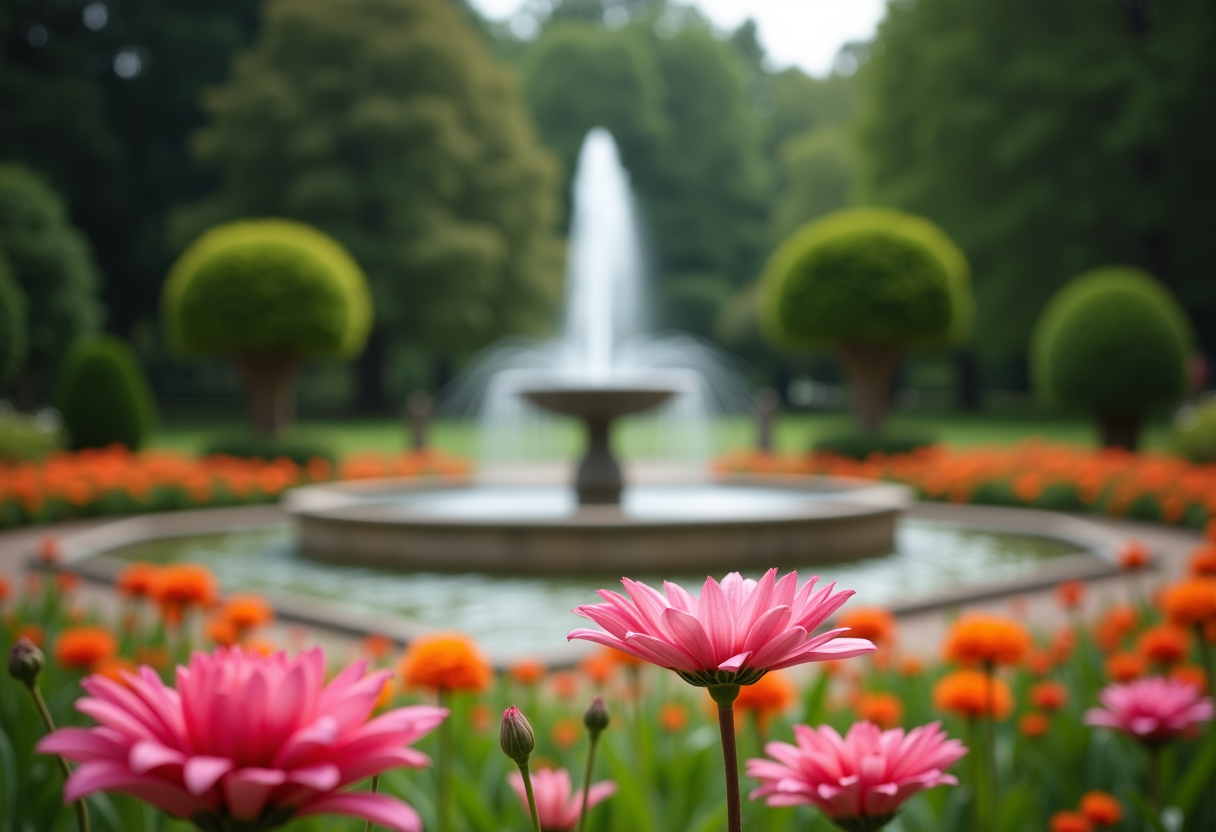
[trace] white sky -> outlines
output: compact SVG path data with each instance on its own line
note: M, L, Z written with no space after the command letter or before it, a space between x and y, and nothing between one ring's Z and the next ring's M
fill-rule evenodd
M750 16L756 20L761 41L772 63L779 68L795 64L811 74L821 76L829 73L836 51L847 41L870 39L885 12L886 0L693 0L716 26L725 30L735 28ZM487 17L499 19L508 17L520 8L524 0L470 0Z

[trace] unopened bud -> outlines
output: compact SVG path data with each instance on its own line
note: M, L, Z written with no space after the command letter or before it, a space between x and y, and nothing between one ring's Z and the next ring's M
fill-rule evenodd
M500 745L505 754L519 765L525 765L535 747L535 734L533 728L518 708L512 706L504 711L500 728Z
M597 695L593 699L584 716L584 724L589 731L593 740L609 725L610 718L602 696Z
M28 638L23 636L16 641L10 652L8 666L9 673L16 679L28 686L33 686L43 669L45 662L42 651Z

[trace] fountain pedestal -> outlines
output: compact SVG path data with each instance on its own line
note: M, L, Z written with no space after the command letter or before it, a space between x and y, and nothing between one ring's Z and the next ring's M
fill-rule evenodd
M611 449L611 425L617 417L649 410L673 396L674 389L657 387L593 386L581 387L561 386L548 388L534 388L521 391L522 396L546 410L581 419L586 427L587 450L577 469L575 487L580 505L618 505L624 484L621 468Z

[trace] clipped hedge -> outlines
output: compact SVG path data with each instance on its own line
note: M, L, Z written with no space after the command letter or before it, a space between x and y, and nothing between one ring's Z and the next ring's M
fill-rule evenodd
M0 255L0 393L15 379L24 364L28 349L27 303L23 292L12 277L7 261Z
M110 336L99 336L80 340L68 351L61 373L56 400L72 449L97 448L119 443L133 450L140 448L154 429L157 416L155 403L148 382L130 347L123 340Z
M941 343L960 340L967 333L972 315L968 265L964 255L942 230L926 219L890 209L865 208L840 211L801 226L772 255L762 278L761 305L766 331L777 342L798 347L838 343L899 344Z
M1141 417L1154 407L1175 403L1186 393L1186 362L1193 336L1186 315L1166 289L1150 275L1136 268L1115 266L1096 269L1078 276L1055 295L1040 319L1031 344L1032 375L1037 392L1051 402L1105 416Z
M363 272L345 248L327 234L304 224L276 219L237 221L218 226L203 234L181 256L171 270L162 296L165 318L172 342L184 354L244 355L278 353L312 356L349 357L361 351L371 326L372 307Z
M887 434L872 435L858 434L843 434L822 438L814 443L813 450L819 453L826 453L854 460L867 460L875 454L889 456L910 453L939 444L935 438L921 435Z
M202 452L203 457L218 455L243 459L270 461L286 458L303 468L315 459L323 459L335 468L338 463L338 456L333 446L322 439L302 436L269 437L247 434L216 436L207 441Z

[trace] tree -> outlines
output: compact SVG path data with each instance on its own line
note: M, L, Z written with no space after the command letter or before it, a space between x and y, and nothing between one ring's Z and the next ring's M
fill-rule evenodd
M1101 262L1130 262L1158 275L1196 320L1207 350L1216 349L1216 253L1208 238L1216 218L1210 183L1216 180L1216 119L1210 118L1210 92L1216 82L1216 16L1204 0L1151 3L1151 15L1129 14L1130 5L1109 0L1060 3L1049 0L897 0L891 4L862 79L866 94L860 126L865 199L921 213L939 223L966 251L976 274L978 352L990 371L1022 359L1034 325L1049 298L1068 277Z
M121 443L134 450L143 445L155 427L156 407L150 388L135 355L125 341L112 336L90 336L77 341L66 354L54 402L61 412L73 449L104 447L113 443Z
M770 225L772 238L775 242L785 239L798 227L813 219L848 206L854 181L856 165L850 144L841 130L822 126L797 134L785 141L780 148L778 174L782 184L776 195Z
M877 434L886 416L888 397L899 354L909 346L938 344L961 339L969 327L971 308L967 262L959 249L937 226L922 218L886 209L857 209L838 212L803 226L779 247L770 259L762 280L761 310L771 337L795 348L828 344L837 348L851 383L853 403L859 425L865 434Z
M32 404L34 384L38 375L56 371L66 347L79 337L96 330L103 313L96 299L98 276L85 237L70 224L64 204L40 176L22 165L0 164L0 258L6 262L13 278L27 302L28 346L27 358L21 370L24 389L18 392L23 406Z
M1051 402L1091 413L1099 424L1103 445L1136 450L1142 421L1154 407L1177 403L1185 394L1187 361L1193 334L1184 312L1161 284L1142 270L1125 267L1107 267L1089 271L1070 282L1052 298L1035 330L1032 346L1032 373L1038 393Z
M27 304L23 293L12 277L10 268L4 259L0 257L0 391L4 390L24 364L28 348L27 315Z
M461 9L443 0L272 0L266 3L262 31L253 49L237 61L230 81L208 98L209 124L195 137L200 158L220 173L219 191L179 219L181 232L239 216L282 216L311 223L343 242L366 270L376 302L377 321L384 336L371 342L361 378L363 402L372 407L382 401L383 346L388 337L426 348L434 355L461 356L504 334L543 331L549 324L560 282L553 162L536 142L510 73L492 62Z
M177 348L187 355L219 354L232 358L244 376L255 429L266 435L279 434L293 419L293 380L301 360L308 357L353 357L364 347L373 314L363 272L345 249L326 234L302 224L280 220L235 221L212 229L195 241L174 264L164 288L163 303L166 325Z

